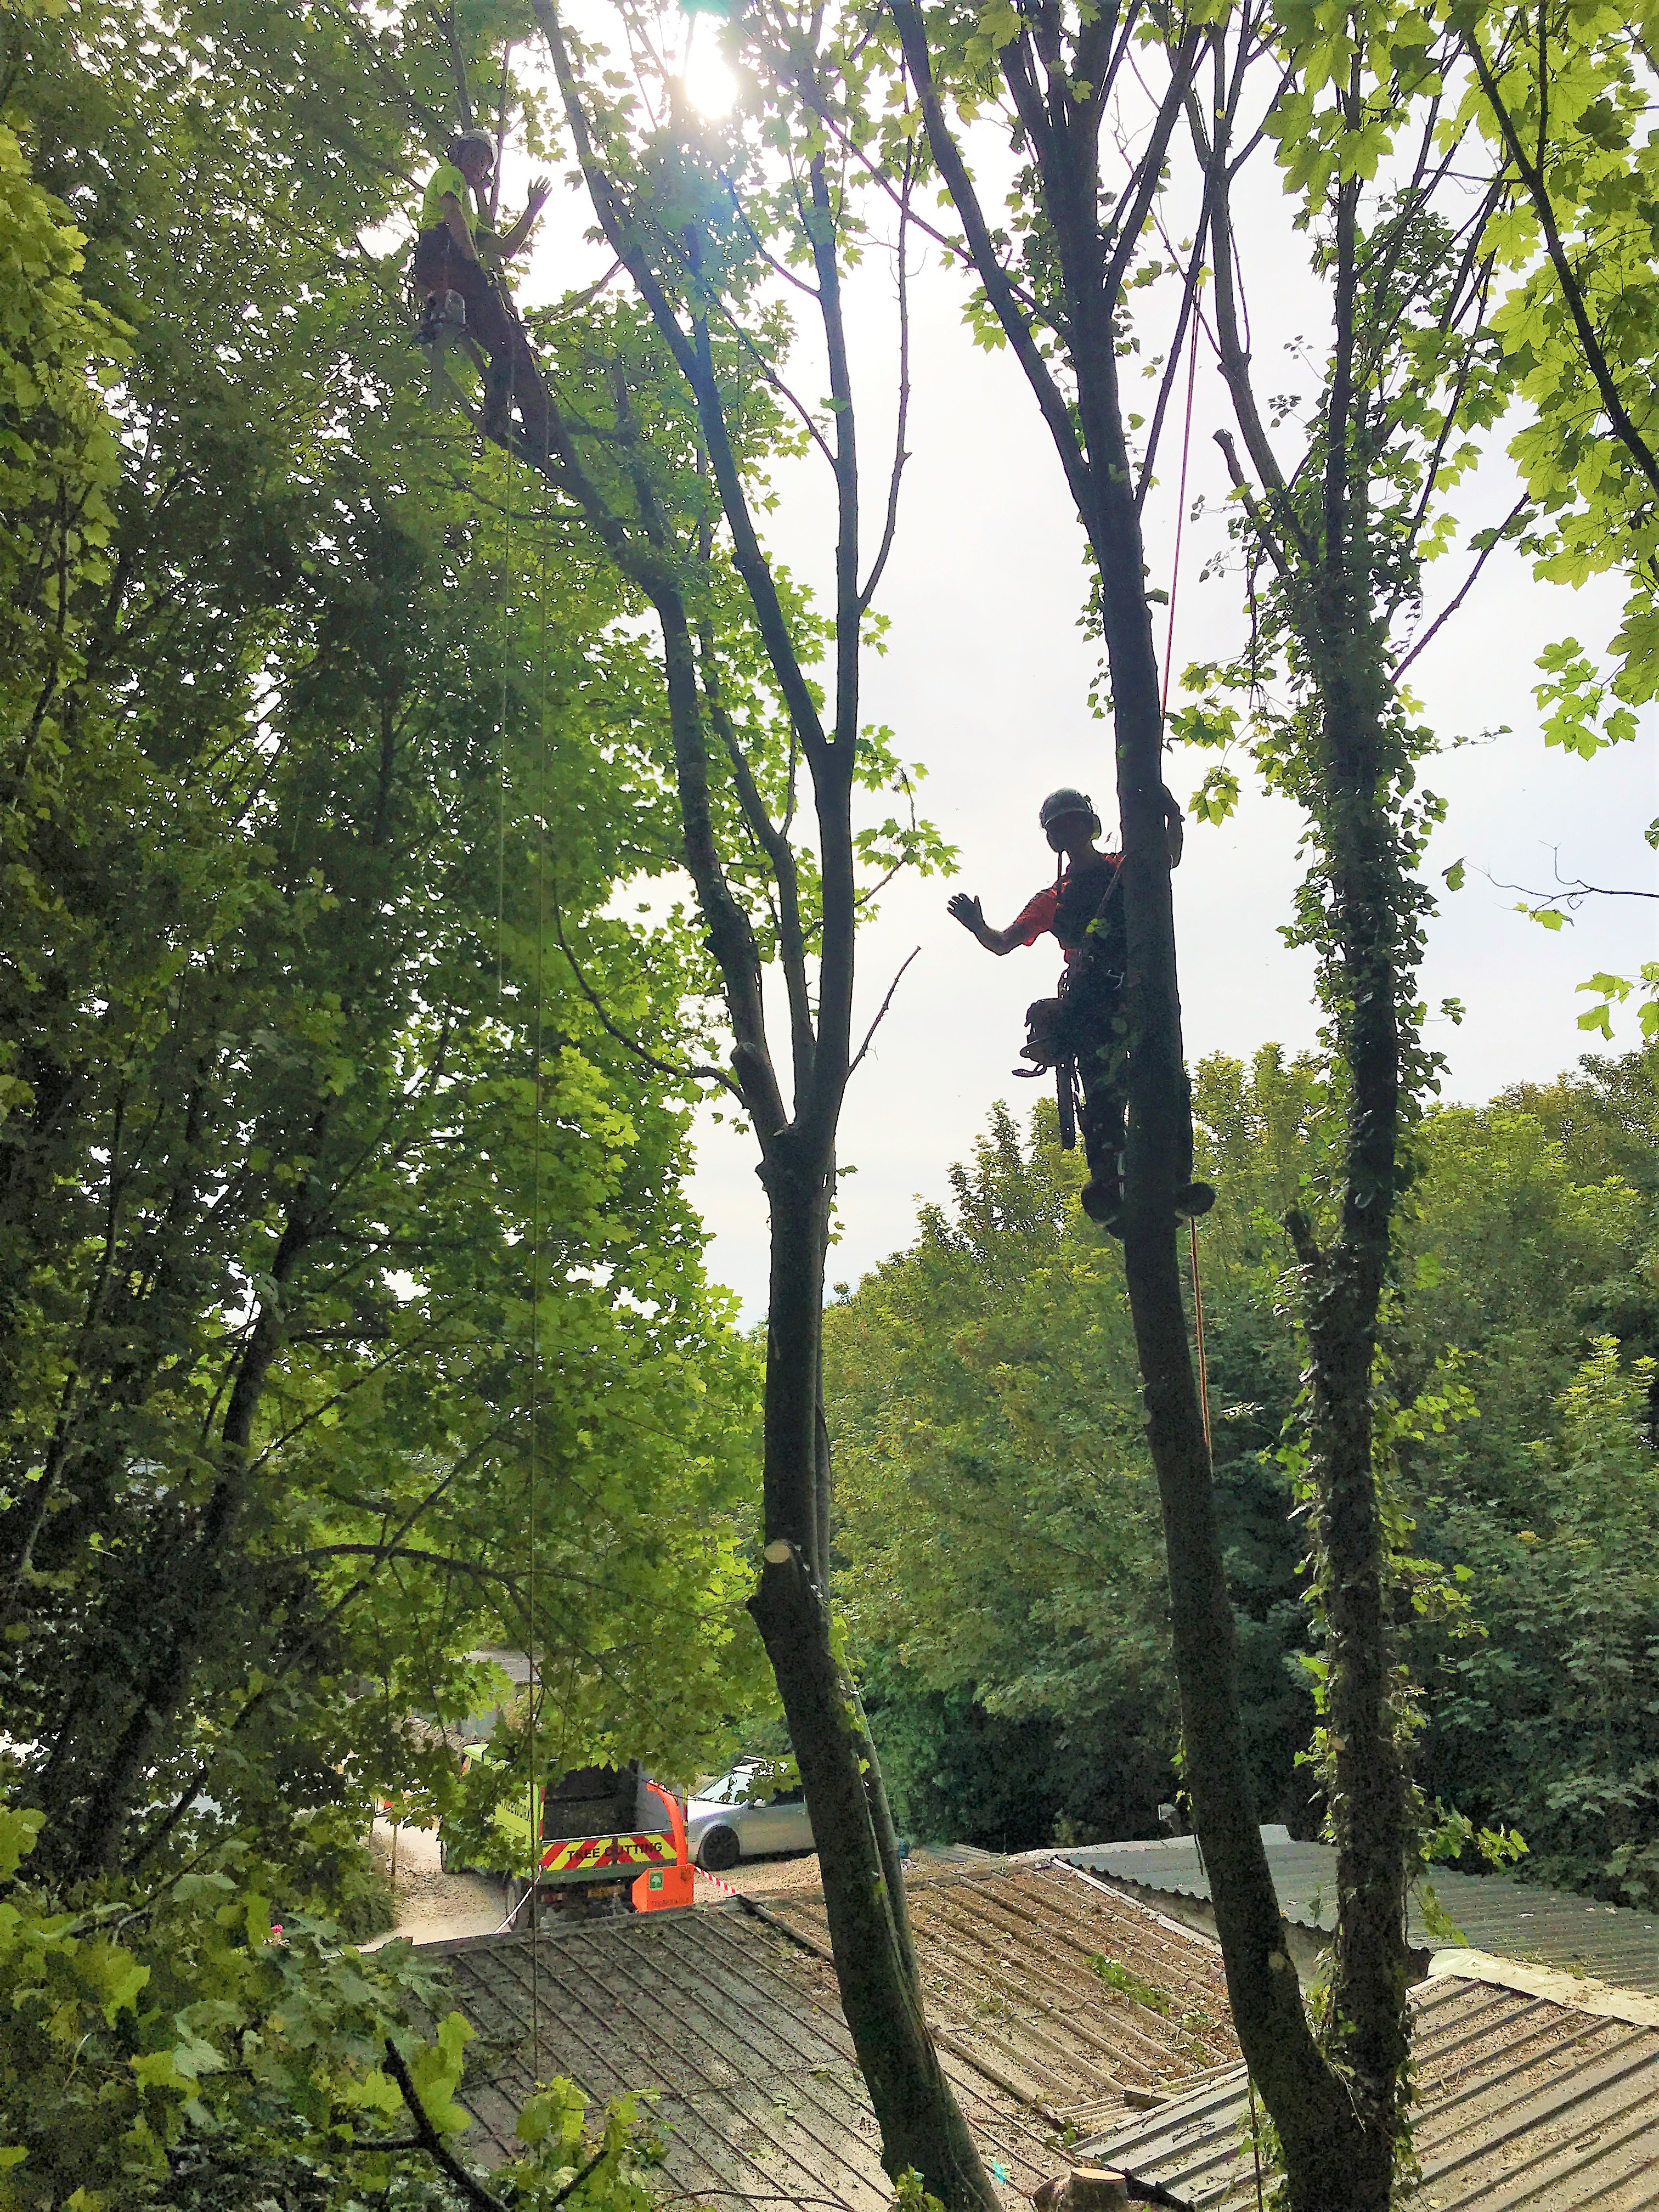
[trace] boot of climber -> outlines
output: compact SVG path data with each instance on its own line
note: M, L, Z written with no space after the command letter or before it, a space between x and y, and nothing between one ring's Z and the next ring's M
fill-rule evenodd
M1122 980L1127 959L1120 878L1121 855L1098 849L1103 824L1087 793L1064 787L1044 799L1038 823L1060 862L1055 882L1037 892L1005 930L988 924L978 897L959 892L949 899L947 909L985 948L1000 957L1051 933L1060 945L1066 965L1058 1000L1037 1001L1030 1012L1031 1034L1024 1054L1045 1065L1075 1057L1085 1097L1080 1122L1090 1175L1079 1200L1089 1217L1115 1232L1121 1226L1127 1050L1121 1019ZM1191 1180L1191 1122L1186 1121L1186 1174L1175 1201L1176 1213L1193 1217L1209 1210L1215 1199L1211 1186ZM1166 838L1170 865L1179 864L1182 819L1179 806L1166 792Z
M464 303L466 329L489 356L484 413L486 432L497 435L506 427L509 404L516 404L526 441L538 458L545 457L551 401L533 352L502 286L499 271L526 246L552 187L545 178L533 180L525 211L509 230L498 237L488 226L486 210L495 158L493 142L487 132L468 130L453 137L425 190L414 262L416 289L427 296L423 331L441 319L445 293L457 292Z

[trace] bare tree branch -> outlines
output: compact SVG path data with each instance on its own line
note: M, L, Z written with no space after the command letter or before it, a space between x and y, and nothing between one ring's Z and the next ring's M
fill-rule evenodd
M1566 879L1560 876L1559 866L1559 846L1551 848L1557 884L1553 891L1540 890L1522 884L1504 882L1483 870L1495 888L1521 892L1526 897L1541 902L1556 902L1574 910L1589 896L1627 897L1659 900L1659 891L1594 885L1582 879Z
M1207 191L1185 275L1181 302L1144 451L1139 480L1135 489L1136 513L1141 512L1151 483L1165 416L1180 368L1182 347L1189 320L1198 313L1198 295L1208 227L1208 198Z
M713 1080L744 1103L740 1088L726 1072L710 1065L679 1065L660 1058L625 1031L611 1018L598 994L587 980L565 938L556 894L550 899L550 909L555 937L581 993L609 1035L644 1064L676 1080Z
M1226 460L1231 480L1238 492L1260 542L1281 577L1289 578L1291 566L1255 498L1252 485L1240 461L1231 432L1218 428L1213 435Z
M860 617L867 611L890 554L896 534L902 474L908 457L905 447L910 394L910 332L908 266L905 259L914 174L914 144L906 147L896 248L897 295L899 329L898 399L894 453L883 537L872 567L856 605Z
M1175 54L1170 82L1160 104L1148 146L1140 155L1130 203L1115 229L1116 241L1103 279L1106 298L1115 299L1134 252L1162 177L1164 159L1173 131L1182 112L1203 46L1202 37L1196 30L1185 33Z
M864 1059L877 1030L890 1008L902 975L918 956L921 948L918 945L907 957L897 970L877 1013L848 1068L849 1079Z
M1492 551L1505 539L1512 526L1530 505L1529 496L1523 495L1516 501L1509 514L1479 553L1459 591L1394 667L1391 676L1395 683L1425 650L1444 625L1461 607L1473 588Z
M474 115L465 60L460 44L457 22L455 0L448 0L448 4L441 8L434 5L432 14L447 48L455 82L458 111L461 127L468 131L473 127Z
M727 756L744 816L772 866L778 896L773 915L789 1011L795 1096L799 1100L811 1079L816 1047L805 964L805 934L800 918L798 866L787 828L772 823L721 696L711 623L706 621L698 627L697 655L704 701ZM712 532L702 531L702 556L706 565L712 553Z
M648 227L624 202L599 156L553 0L532 0L532 9L550 52L568 124L596 213L616 254L623 261L695 398L740 574L750 592L764 645L809 757L825 755L828 743L811 690L796 653L773 575L761 548L732 443L709 347L706 319L697 319L688 334L663 283L650 264L642 242Z
M416 2129L417 2142L477 2212L510 2212L505 2202L486 2188L448 2149L428 2115L403 2057L390 2036L385 2040L386 2063L398 2085Z
M1000 322L1027 377L1052 436L1079 514L1087 521L1093 515L1094 493L1088 467L1068 407L1038 347L1012 285L1000 263L975 187L942 110L933 77L922 16L915 0L893 0L891 13L901 38L907 68L921 104L931 151L962 219L975 269Z

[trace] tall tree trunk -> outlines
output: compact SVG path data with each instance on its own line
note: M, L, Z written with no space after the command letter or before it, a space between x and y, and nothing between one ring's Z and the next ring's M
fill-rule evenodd
M1408 2094L1406 1917L1409 1801L1389 1610L1389 1559L1375 1465L1373 1387L1378 1326L1400 1182L1401 1024L1405 854L1391 810L1401 741L1387 725L1391 684L1386 632L1374 612L1364 400L1355 386L1358 184L1340 185L1334 210L1334 337L1316 532L1284 546L1287 605L1315 679L1320 707L1314 787L1334 909L1331 973L1340 1056L1349 1079L1341 1212L1333 1245L1322 1253L1300 1216L1289 1222L1304 1274L1316 1540L1327 1630L1328 1808L1338 1852L1336 1929L1328 2045L1350 2085L1358 2134L1348 2187L1354 2205L1387 2212ZM1218 313L1236 399L1250 392L1229 275ZM1219 197L1224 238L1230 222L1224 190ZM1348 95L1358 124L1357 76Z
M895 2177L911 2167L953 2212L994 2212L999 2202L940 2067L926 2021L890 1813L854 1686L836 1648L828 1593L830 1454L822 1406L821 1314L837 1126L848 1073L857 896L851 801L859 748L859 502L854 410L841 313L835 210L821 161L810 165L810 240L835 398L836 514L834 720L825 731L772 570L755 528L715 368L702 278L702 240L695 222L676 234L675 250L696 280L685 306L647 252L648 232L600 154L553 0L531 0L558 78L566 115L596 213L693 398L709 471L730 533L732 557L813 788L821 910L814 1026L789 825L771 821L725 710L708 629L699 671L679 558L646 471L629 471L637 514L625 517L589 476L556 400L548 401L544 476L578 501L607 553L648 598L659 618L684 858L719 969L733 1040L730 1078L756 1136L771 1224L763 1455L763 1565L750 1607L775 1670L818 1847L836 1969L849 2028L882 2132L884 2163ZM769 1051L758 948L745 910L727 881L710 802L709 723L722 741L749 832L776 875L778 946L791 1013L792 1113ZM624 447L640 437L623 379L614 385ZM713 534L703 522L690 535L706 564Z
M684 852L723 980L735 1042L731 1061L760 1146L770 1236L763 1463L764 1549L760 1583L750 1604L778 1683L818 1851L834 1959L844 2013L881 2130L884 2162L894 2177L913 2167L951 2212L994 2212L999 2202L941 2067L927 2027L891 1814L855 1686L836 1648L828 1594L830 1455L822 1402L822 1314L838 1115L848 1072L854 916L849 779L843 760L822 761L815 776L823 854L823 922L817 1033L789 1120L766 1045L758 959L746 917L726 882L709 811L708 746L695 653L681 593L659 560L638 561L613 537L613 547L653 600L661 625ZM589 497L596 500L554 415L552 442Z
M1406 2094L1406 1875L1409 1803L1395 1680L1396 1661L1389 1619L1388 1554L1375 1468L1373 1375L1399 1178L1401 858L1385 797L1392 781L1382 716L1389 687L1384 639L1369 613L1364 483L1352 482L1347 381L1354 242L1351 203L1339 225L1339 357L1332 398L1332 441L1346 451L1328 473L1325 560L1309 605L1320 688L1326 848L1334 906L1340 1048L1349 1079L1341 1219L1332 1249L1322 1254L1297 1223L1310 1357L1310 1428L1328 1662L1329 1810L1339 1855L1332 2045L1351 2079L1364 2130L1363 2202L1386 2208Z
M768 1340L765 1474L765 1546L760 1585L750 1602L775 1672L808 1804L819 1861L841 2000L882 2134L884 2163L894 2176L913 2167L946 2205L979 2212L998 2201L943 2071L927 2022L896 1838L876 1753L854 1685L836 1649L825 1581L817 1564L827 1532L818 1386L823 1275L831 1182L828 1162L773 1155L763 1169L770 1209L772 1267Z

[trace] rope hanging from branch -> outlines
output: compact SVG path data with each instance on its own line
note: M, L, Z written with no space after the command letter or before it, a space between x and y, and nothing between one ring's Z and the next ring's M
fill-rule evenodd
M1171 672L1176 615L1180 579L1194 396L1199 318L1194 313L1190 333L1176 530L1160 696L1160 715L1165 719ZM1206 1346L1196 1218L1188 1218L1188 1231L1200 1400L1206 1454L1213 1457L1212 1424L1208 1392Z

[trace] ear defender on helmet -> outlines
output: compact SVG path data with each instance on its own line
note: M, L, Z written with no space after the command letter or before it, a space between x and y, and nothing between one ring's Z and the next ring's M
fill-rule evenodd
M1092 839L1101 835L1102 823L1089 795L1072 787L1061 787L1050 793L1042 801L1039 810L1039 826L1046 833L1054 821L1068 815L1083 814L1087 816L1090 823L1089 836Z

